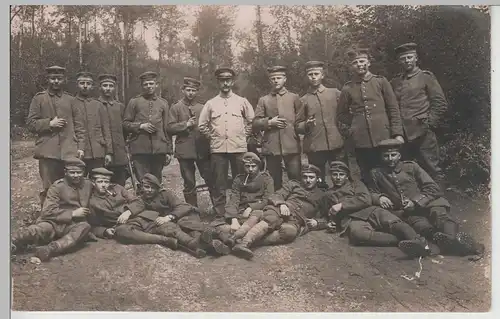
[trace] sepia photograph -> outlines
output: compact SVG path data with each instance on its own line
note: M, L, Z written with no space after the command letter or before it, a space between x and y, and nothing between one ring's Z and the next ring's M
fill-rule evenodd
M10 261L11 311L168 312L337 312L449 312L460 313L489 312L492 305L491 108L491 7L482 5L10 5Z

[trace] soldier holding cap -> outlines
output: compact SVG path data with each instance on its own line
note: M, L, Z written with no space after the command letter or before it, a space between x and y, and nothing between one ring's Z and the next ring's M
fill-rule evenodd
M346 83L343 88L339 99L338 120L349 128L349 132L354 142L356 158L361 171L362 178L366 182L371 168L375 166L379 158L376 147L380 141L390 138L395 138L404 142L399 106L391 85L385 77L373 74L369 71L370 63L369 51L365 49L356 49L348 52L348 56L354 75L353 80Z
M102 167L111 163L113 151L109 120L105 109L101 103L90 95L94 82L92 73L83 71L76 74L76 79L78 91L73 101L73 105L78 109L83 116L83 120L86 132L85 137L85 146L83 159L86 164L86 173L88 174L94 168Z
M258 102L253 123L253 127L254 131L264 131L262 143L262 154L266 156L266 160L267 168L274 180L274 188L279 190L282 186L282 169L281 164L283 159L287 173L289 179L300 180L301 153L300 140L298 134L303 134L305 125L304 107L298 95L285 89L286 77L286 68L282 66L273 66L268 69L269 80L272 87L271 93L260 98Z
M46 67L48 86L47 90L37 93L33 98L31 102L27 119L27 123L29 130L38 136L35 146L35 151L34 158L39 160L39 171L43 186L43 190L40 194L41 204L43 205L47 191L52 184L57 180L64 177L64 161L70 157L83 156L85 130L80 112L71 104L73 97L62 89L65 82L65 68L57 66Z
M92 183L84 177L85 163L81 160L77 158L67 158L64 165L65 176L52 184L47 193L47 196L40 216L35 224L26 228L22 228L12 233L11 249L13 253L23 250L28 244L34 244L38 246L35 251L35 255L42 261L47 261L53 256L65 253L86 239L91 227L85 220L89 212L88 205L90 199L92 188Z
M307 154L309 163L313 164L321 170L319 187L324 188L328 188L326 181L325 167L327 162L334 160L345 160L345 154L343 146L344 142L343 138L337 126L337 112L338 106L337 102L341 92L335 88L326 88L322 83L324 76L324 63L320 61L308 61L305 66L305 70L307 75L309 86L308 92L301 98L305 106L305 115L308 120L305 127L304 146L304 152Z
M417 65L418 60L417 49L417 44L413 43L407 43L399 46L395 49L398 60L403 70L403 72L390 81L398 100L400 106L404 132L407 142L403 149L403 156L411 159L415 159L431 176L436 182L441 183L442 179L441 170L439 166L439 146L433 129L437 128L447 108L447 102L442 89L438 81L432 72L425 70L421 70Z
M220 94L208 101L203 108L199 120L199 131L210 140L213 193L212 200L217 216L224 217L224 209L226 202L226 191L228 183L228 170L230 164L233 180L242 170L240 160L241 155L247 151L247 139L250 135L252 130L252 122L254 118L254 110L248 100L232 92L234 84L235 71L230 68L220 68L215 71L215 76L217 77L220 90Z
M202 82L190 77L185 77L182 89L184 97L177 103L170 108L167 129L171 135L176 135L175 146L175 156L179 162L181 175L184 181L184 187L183 192L186 202L196 207L198 206L197 197L195 171L197 166L201 176L205 181L210 191L212 190L211 178L210 155L209 140L199 132L198 125L198 121L203 107L204 106L195 100Z
M113 238L115 233L115 227L121 224L125 224L129 218L137 216L145 208L140 199L126 190L123 186L116 184L110 182L113 174L113 172L101 167L93 169L90 173L93 186L93 190L89 205L90 213L88 217L88 221L92 227L91 232L98 237L103 238Z
M128 161L126 151L125 137L123 124L125 105L116 99L116 90L117 76L110 74L102 74L98 76L100 96L99 95L98 101L102 104L106 118L104 121L109 123L109 128L111 141L112 153L113 155L110 162L107 163L106 168L113 172L111 178L111 182L119 185L124 186L128 177L127 165Z
M130 100L125 110L124 122L123 122L126 133L131 133L130 147L130 151L135 168L137 172L137 177L140 181L146 173L150 173L157 177L161 182L162 178L162 171L164 166L170 163L172 151L172 142L167 130L169 107L168 102L161 97L156 95L155 91L158 86L157 77L157 73L148 71L140 75L143 92Z
M263 209L263 214L261 220L246 233L239 244L235 245L233 249L233 254L249 260L253 257L253 251L249 248L253 245L277 245L289 243L293 241L299 236L303 235L310 230L316 230L318 225L315 219L320 211L319 209L324 193L317 185L320 174L320 169L310 164L301 166L301 181L289 180L284 186L269 197L267 204Z
M235 240L242 238L250 228L257 224L262 216L262 210L267 203L269 196L274 193L273 180L268 171L260 171L261 160L255 153L247 152L242 157L244 170L244 174L237 175L233 182L228 201L225 208L225 219L216 220L202 233L202 240L208 243L217 238L230 247L234 246Z
M399 245L405 253L412 257L428 256L430 252L429 248L425 239L417 234L414 229L390 212L380 207L372 206L372 202L371 195L367 188L362 181L356 180L352 180L348 166L344 162L331 162L330 170L333 186L326 193L324 200L324 207L328 212L329 218L333 220L340 235L346 233L351 244L362 246L395 246Z
M455 218L451 216L450 211L451 207L449 202L444 198L439 186L435 182L415 161L400 161L401 157L400 149L402 145L401 140L389 139L380 142L379 149L381 160L381 166L371 170L371 177L367 185L371 191L373 204L389 210L400 217L417 231L421 235L428 239L436 242L440 249L442 254L454 254L465 255L482 253L484 246L477 244L468 233L459 232L459 225Z

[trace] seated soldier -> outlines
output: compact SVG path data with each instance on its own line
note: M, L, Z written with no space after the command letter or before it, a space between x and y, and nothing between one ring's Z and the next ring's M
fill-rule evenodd
M89 211L87 207L92 189L92 184L88 179L84 178L85 164L79 158L70 159L65 162L65 177L54 182L50 187L47 194L41 214L36 223L28 227L21 228L12 234L12 242L11 247L12 253L23 250L29 244L40 246L35 249L35 256L42 261L48 261L51 257L65 253L87 239L91 227L86 221L86 217Z
M115 233L115 228L120 224L125 224L130 217L135 217L144 209L144 205L140 199L128 191L121 185L109 183L114 173L104 168L95 168L90 172L93 188L89 206L90 212L88 219L89 223L92 227L91 232L99 238L113 238Z
M344 163L340 161L335 161L330 164L330 170L333 186L325 194L323 207L329 210L329 215L335 223L341 235L347 233L350 243L354 245L377 246L395 246L399 243L404 252L411 257L428 256L430 251L425 239L421 237L407 224L398 217L386 210L376 206L372 206L371 194L362 182L352 180L348 166Z
M381 166L371 170L368 186L372 194L372 199L374 204L391 211L416 230L420 234L429 240L433 240L439 248L441 254L462 255L471 255L482 254L484 246L475 242L469 234L462 232L458 232L459 227L457 221L450 214L450 204L443 196L441 189L429 175L416 163L412 161L400 161L401 157L400 148L403 143L394 139L389 139L380 142L378 147L381 155Z
M320 206L324 192L317 186L320 170L313 165L303 165L301 172L301 181L289 180L283 187L268 198L268 205L264 206L262 218L256 225L252 227L242 239L240 243L235 245L233 249L233 254L249 260L253 257L253 253L250 249L252 244L259 245L276 245L289 243L295 240L299 236L304 234L309 230L317 228L318 224L314 219L319 211Z
M115 234L116 241L126 244L161 244L174 250L179 248L198 258L202 258L206 256L206 251L200 247L199 235L193 236L183 231L178 223L182 218L189 215L194 209L194 207L182 201L171 191L161 188L160 182L153 174L146 173L141 182L141 200L144 206L144 210L135 217L128 220L126 224L116 227ZM201 229L202 225L198 225Z
M242 157L245 174L237 175L233 182L229 199L225 207L225 220L216 220L202 233L202 240L209 245L214 239L218 238L229 247L233 246L236 239L242 238L250 228L257 224L262 214L262 210L267 203L267 199L274 191L273 179L268 172L263 172L260 170L261 160L255 153L247 152ZM224 254L229 254L230 248L224 250ZM230 232L234 232L232 236Z

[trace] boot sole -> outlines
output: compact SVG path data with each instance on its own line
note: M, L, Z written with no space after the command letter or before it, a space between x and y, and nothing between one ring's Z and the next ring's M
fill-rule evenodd
M212 242L213 238L213 230L209 229L203 231L200 237L201 241L207 244L210 244Z
M187 253L196 258L200 259L206 257L207 253L203 250L198 248L198 249L193 250L185 246L179 245L179 249Z
M50 260L51 256L50 255L50 251L47 250L42 247L35 249L35 256L41 260L39 261L45 262L49 260Z
M217 253L221 255L228 255L231 251L231 249L225 244L222 241L218 240L213 240L211 245L215 251Z
M233 248L232 252L235 256L240 257L244 259L249 260L253 258L253 252L242 249L238 247L234 247L236 248Z
M439 233L434 234L433 239L433 240L439 248L441 253L448 254L454 254L456 249L457 249L457 245L458 241L443 233L437 232Z
M414 241L402 241L398 244L398 248L403 252L410 257L414 258L417 257L425 257L429 255L429 251L424 248L421 244L413 242Z
M460 253L461 251L462 255L466 255L483 254L484 252L484 245L477 245L479 249L479 251L474 251L475 242L471 235L463 232L459 232L457 235L457 242L460 244L461 248Z

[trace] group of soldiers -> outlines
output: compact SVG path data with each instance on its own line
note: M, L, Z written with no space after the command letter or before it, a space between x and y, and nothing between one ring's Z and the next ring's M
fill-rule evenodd
M220 68L215 71L220 90L219 94L202 105L195 100L202 84L196 78L186 77L182 88L183 98L173 106L155 93L158 84L156 72L146 72L140 76L143 92L130 100L126 107L115 99L116 76L107 74L98 76L100 96L96 99L89 96L95 80L89 72L77 73L78 93L73 97L61 90L65 79L65 69L57 66L47 68L48 89L33 97L27 123L38 136L35 153L43 183L41 215L35 224L15 231L12 235L12 252L20 252L29 245L35 245L35 255L43 261L68 251L81 243L102 238L114 239L125 244L159 244L172 249L181 249L197 257L232 254L247 259L252 259L254 246L287 244L310 231L325 230L347 236L353 245L397 246L410 257L424 257L434 253L461 255L480 255L485 248L465 232L461 232L440 186L442 178L437 142L434 131L448 105L441 88L433 73L418 68L417 44L406 43L395 50L404 71L390 82L384 77L370 73L370 56L367 49L354 49L347 54L353 71L353 79L340 90L323 86L324 62L310 61L304 65L310 88L303 97L285 89L287 67L275 66L268 68L270 93L260 98L255 110L247 99L232 92L236 74L232 68ZM172 155L177 158L184 183L184 201L162 185L162 168L170 163ZM196 167L208 187L215 217L208 225L201 221L197 198ZM343 145L348 138L353 141L362 179L353 177ZM124 188L128 175L136 175L140 187L134 193ZM261 151L257 154L249 138L261 134ZM307 154L308 164L302 164L301 153ZM282 162L288 179L284 182ZM175 135L175 154L171 139Z

